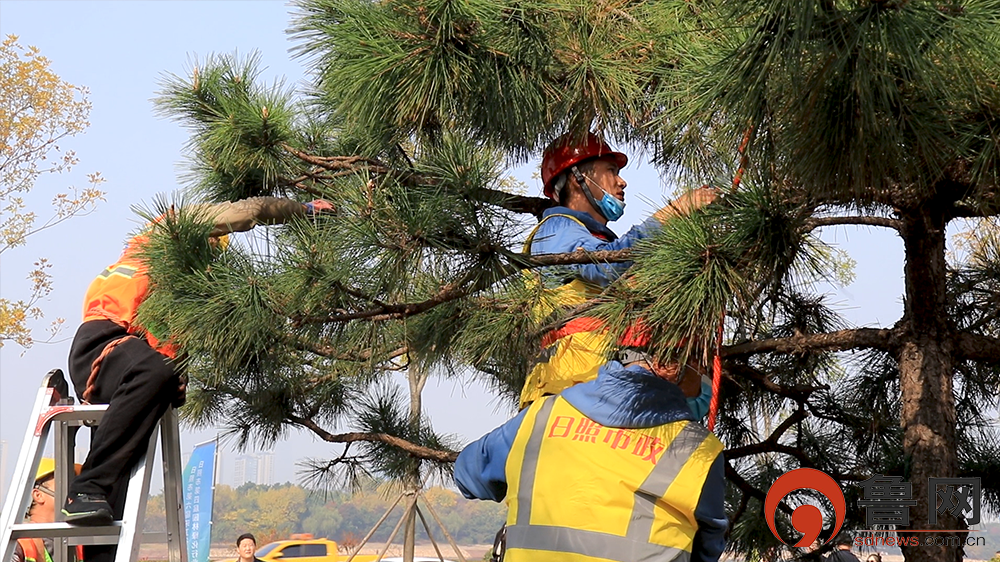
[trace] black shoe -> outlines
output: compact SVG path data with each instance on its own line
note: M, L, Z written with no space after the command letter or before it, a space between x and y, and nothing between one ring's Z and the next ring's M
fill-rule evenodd
M67 499L62 512L67 523L85 526L95 526L110 525L113 521L112 510L104 495L96 494L72 494Z

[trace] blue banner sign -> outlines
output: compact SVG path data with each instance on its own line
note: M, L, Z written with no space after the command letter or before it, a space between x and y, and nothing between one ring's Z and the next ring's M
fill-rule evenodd
M215 460L217 442L213 440L196 446L183 472L183 498L188 557L188 562L208 562L211 539L211 529Z

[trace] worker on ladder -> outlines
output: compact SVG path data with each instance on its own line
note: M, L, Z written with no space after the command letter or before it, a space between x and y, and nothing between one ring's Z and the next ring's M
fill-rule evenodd
M31 493L31 503L25 516L25 521L31 523L51 523L55 521L55 491L53 486L55 478L55 463L54 458L41 458ZM51 539L22 538L17 540L11 562L52 562L53 545ZM82 548L77 547L77 562L82 562ZM81 464L75 464L75 472L79 475Z
M544 211L542 219L529 235L523 251L532 255L566 253L582 249L590 252L631 248L640 240L653 236L663 223L674 217L686 215L712 202L717 194L712 188L701 188L688 192L654 213L651 217L619 238L606 224L621 217L624 211L626 182L619 174L628 161L628 156L614 150L594 133L581 137L566 133L544 149L541 167L544 194L559 204ZM603 323L598 319L584 316L572 319L543 337L541 352L532 365L521 394L519 406L523 409L542 396L556 394L573 385L594 379L614 348ZM545 317L558 307L575 307L596 296L630 267L631 262L608 264L579 264L546 268L537 275L547 295L535 315ZM688 400L697 420L707 413L712 387L706 378Z
M91 283L85 298L82 323L74 337L69 358L70 375L78 396L87 403L109 405L92 438L91 448L78 477L70 483L66 503L62 510L66 522L79 525L106 525L122 516L128 473L145 451L157 423L171 405L178 406L184 402L186 379L175 361L178 351L168 334L157 333L136 322L136 311L148 294L149 282L145 265L140 259L141 249L149 241L149 225L129 240L123 254ZM229 233L249 230L260 224L281 224L300 216L309 216L334 209L330 203L320 199L304 204L292 200L269 197L257 197L230 203L200 205L191 209L192 213L211 221L210 243L224 249ZM98 546L87 549L88 562L102 562L105 555L114 556L115 547Z

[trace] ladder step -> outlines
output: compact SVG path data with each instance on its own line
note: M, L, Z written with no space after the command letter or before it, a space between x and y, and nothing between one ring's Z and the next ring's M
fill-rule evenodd
M103 526L90 526L72 525L65 522L43 523L25 523L13 525L11 534L12 538L46 538L94 536L119 536L122 526L120 521L115 521L111 525Z

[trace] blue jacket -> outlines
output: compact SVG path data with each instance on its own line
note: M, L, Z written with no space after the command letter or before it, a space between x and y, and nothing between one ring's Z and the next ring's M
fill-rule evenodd
M625 367L617 361L611 361L600 368L597 379L576 385L563 391L561 396L587 417L606 427L625 428L645 428L693 418L684 395L677 386L638 366ZM507 493L506 464L510 450L527 409L523 409L517 416L463 449L455 463L454 476L457 486L466 498L502 501ZM721 453L715 460L707 476L695 513L699 527L694 538L691 562L716 562L725 548L725 533L728 523L724 502L726 488L723 457Z
M543 221L531 243L531 255L566 253L582 248L588 251L619 250L633 247L637 241L651 236L659 230L660 222L652 217L632 228L623 236L619 238L614 232L594 219L589 214L557 205L544 211L543 218L553 215L570 215L581 221L587 228L570 219L558 216ZM605 287L620 276L631 266L631 262L609 264L582 264L545 268L545 274L548 278L554 276L568 280L575 276L594 285ZM603 236L607 240L602 240L597 235Z

